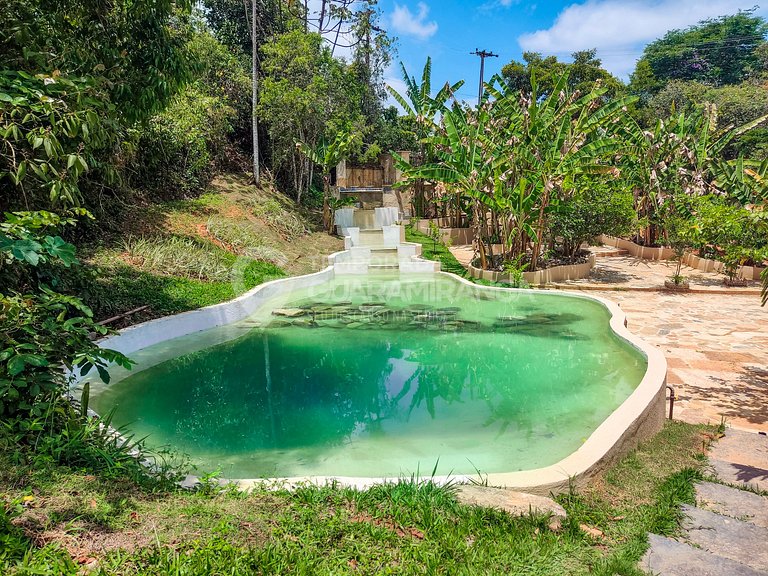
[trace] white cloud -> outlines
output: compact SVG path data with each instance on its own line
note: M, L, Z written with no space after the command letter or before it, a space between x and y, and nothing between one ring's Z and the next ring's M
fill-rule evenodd
M429 13L429 7L423 2L417 3L417 14L411 12L408 6L404 5L396 4L393 12L391 16L391 25L393 30L398 33L407 36L411 36L421 40L426 39L434 35L438 29L438 24L434 21L426 21Z
M626 78L633 69L644 45L662 36L669 30L688 27L702 20L735 13L739 9L749 9L755 4L753 0L588 0L582 3L569 5L558 16L554 24L550 28L519 36L518 41L523 50L565 56L577 50L596 48L605 68L617 76ZM766 13L765 9L757 11L760 15Z

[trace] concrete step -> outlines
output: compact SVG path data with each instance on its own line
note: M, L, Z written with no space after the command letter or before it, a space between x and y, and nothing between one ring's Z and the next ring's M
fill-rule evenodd
M373 265L391 265L398 264L399 261L397 248L381 247L373 247L371 250L369 263Z
M383 230L373 230L360 230L359 235L359 246L372 247L384 247L384 239Z
M740 563L678 541L656 535L650 533L649 538L650 547L641 561L640 568L654 575L667 576L768 576L768 572L758 570Z
M760 526L690 506L684 505L682 508L684 516L683 527L685 531L687 541L711 553L740 563L757 570L768 572L768 529Z
M726 516L754 524L768 529L768 499L755 493L709 482L701 482L696 484L696 496L698 507Z

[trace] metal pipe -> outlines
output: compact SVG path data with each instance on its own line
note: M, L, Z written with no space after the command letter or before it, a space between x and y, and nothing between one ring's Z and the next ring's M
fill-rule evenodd
M666 388L670 390L670 397L669 414L668 418L671 420L673 419L673 415L674 403L676 398L675 393L675 391L673 387L667 384Z

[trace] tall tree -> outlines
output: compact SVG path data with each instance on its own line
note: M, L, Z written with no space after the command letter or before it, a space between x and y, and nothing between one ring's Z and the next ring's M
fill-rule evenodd
M564 74L568 75L568 86L571 91L578 90L582 93L588 93L598 81L606 90L605 97L609 98L615 96L623 91L623 83L603 68L596 49L591 49L573 52L571 55L573 62L563 62L558 60L556 56L543 57L539 52L524 52L522 62L513 60L502 68L502 75L510 89L530 93L532 89L532 78L535 74L538 93L540 97L548 96L556 83Z
M674 30L646 46L642 59L649 64L655 78L663 82L674 79L699 81L719 85L736 84L748 78L761 65L757 50L765 41L768 24L751 9L727 16L706 20L684 30Z

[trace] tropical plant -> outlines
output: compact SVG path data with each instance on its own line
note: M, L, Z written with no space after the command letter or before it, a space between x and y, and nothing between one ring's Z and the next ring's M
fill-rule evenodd
M85 375L94 368L105 382L109 381L108 364L114 363L127 368L132 364L122 353L98 347L90 336L108 334L108 329L94 322L91 310L75 297L58 293L48 286L42 273L43 265L70 267L77 264L74 247L52 232L62 226L74 224L74 217L62 218L47 211L8 214L0 227L0 272L4 280L0 292L0 417L17 420L40 416L52 407L57 398L66 388L74 374Z
M343 130L338 132L331 141L322 140L313 148L310 144L300 141L295 144L302 155L321 168L323 183L323 220L325 228L329 234L333 233L334 223L334 214L330 206L331 188L331 172L348 154L354 138L351 133Z
M688 219L675 213L671 213L664 220L664 227L667 234L666 243L672 248L676 265L675 271L671 278L675 286L685 285L686 279L681 273L685 252L695 244L695 236L696 232L695 228Z
M476 110L458 106L443 111L439 130L431 138L434 160L422 166L415 166L399 158L399 165L411 181L422 178L443 183L468 199L472 207L472 224L480 265L484 268L497 267L505 260L512 260L529 251L529 269L536 270L539 257L549 239L549 218L552 211L574 188L576 177L587 174L609 174L616 171L609 163L619 144L606 130L621 114L628 101L624 99L602 103L605 89L596 87L586 95L568 91L567 75L560 77L548 97L539 98L535 74L532 78L533 93L521 95L495 78L488 87L489 98ZM495 258L493 244L502 244L502 253Z
M447 82L433 98L432 93L431 68L431 58L428 57L423 68L420 85L414 77L409 75L403 63L400 63L402 78L406 86L405 97L388 85L387 90L403 109L408 117L413 120L413 129L418 148L416 156L413 160L416 165L427 162L432 158L433 151L430 138L436 132L436 116L444 111L445 103L465 84L463 80L452 85ZM425 183L423 178L415 178L412 183L414 190L414 214L419 217L425 216L427 211L425 191Z

